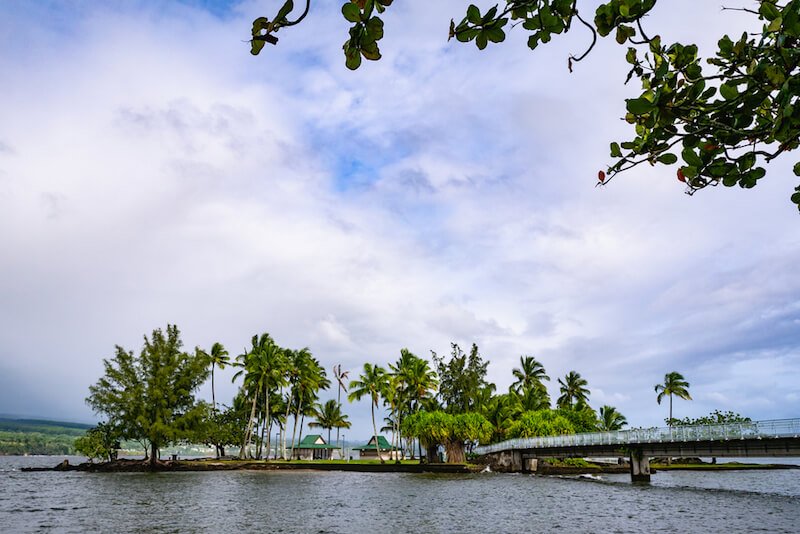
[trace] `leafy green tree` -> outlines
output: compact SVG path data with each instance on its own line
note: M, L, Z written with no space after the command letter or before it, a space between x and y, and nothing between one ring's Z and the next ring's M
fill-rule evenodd
M605 431L614 431L621 430L623 426L628 424L626 419L615 407L604 405L599 410L600 417L599 420L598 430Z
M350 402L357 401L366 396L369 396L371 403L371 412L376 448L378 450L378 432L375 417L375 411L379 405L379 401L384 394L388 386L388 376L385 369L377 365L373 365L365 362L362 373L359 378L351 381L349 386L350 392L348 399ZM379 452L378 456L381 463L385 463L381 454Z
M545 410L531 411L525 412L510 425L508 432L508 437L513 438L520 438L563 435L567 435L576 433L576 429L568 419L558 411L546 409Z
M118 346L116 356L110 360L104 360L105 374L91 388L87 402L96 412L107 415L108 423L120 429L121 436L133 439L146 438L150 445L150 464L155 465L161 447L190 435L202 416L202 409L195 400L194 393L209 375L207 358L197 354L190 354L181 350L182 344L178 327L169 324L165 332L160 329L154 330L150 338L144 336L144 345L138 357Z
M610 143L610 156L618 160L598 175L602 183L643 163L674 165L681 161L676 174L688 193L719 184L752 188L767 173L763 166L800 145L800 106L796 105L800 87L800 0L755 0L758 9L739 8L757 18L762 30L756 34L743 33L740 37L721 36L716 53L703 64L695 44L674 42L646 30L645 18L659 5L669 6L669 2L654 0L605 0L595 10L593 19L585 16L589 8L579 0L505 0L503 7L498 4L482 13L478 7L470 4L461 22L450 21L450 36L460 42L474 42L479 49L504 41L509 24L528 33L528 47L532 49L576 28L588 31L588 46L583 53L568 58L568 69L588 56L599 38L612 37L625 49L625 59L631 67L625 83L637 77L643 90L638 97L627 99L625 119L634 128L635 136L627 141ZM381 56L378 42L384 37L384 24L380 16L393 0L345 0L341 13L352 26L343 48L347 68L358 69L363 59L378 60ZM263 16L253 21L251 52L258 55L266 42L277 44L276 31L300 22L309 12L310 0L306 0L305 11L294 21L287 20L294 7L293 0L287 0L272 21ZM800 185L790 199L800 207ZM793 169L800 177L800 162Z
M669 396L669 426L673 426L673 406L672 397L674 396L686 400L692 400L688 390L690 385L679 372L670 372L665 375L663 384L656 384L654 388L657 395L657 403L660 405L664 396Z
M465 463L465 446L490 441L493 431L492 424L481 414L473 412L457 414L452 414L441 411L428 412L420 411L407 417L403 424L403 430L405 434L418 438L426 448L429 463L437 462L436 451L439 445L443 445L447 453L447 463Z
M212 408L216 411L216 408L214 374L214 368L217 367L222 370L231 362L227 351L221 343L215 342L212 346L210 352L206 352L198 348L195 349L210 361L211 369L212 401Z
M479 353L478 346L474 342L468 355L455 343L451 343L451 357L447 361L432 351L432 355L439 378L438 395L447 413L465 413L479 409L479 401L483 398L482 391L490 385L485 379L488 365L488 361L484 362Z
M557 409L557 413L569 420L577 433L595 432L599 423L597 414L586 402L581 402L571 407Z
M248 404L243 397L240 402L234 401L234 407L223 407L221 411L205 404L202 418L200 423L186 440L190 443L200 443L210 447L214 447L217 459L226 455L226 448L242 444L248 419Z
M579 404L584 404L588 403L588 396L590 392L588 388L588 383L580 374L575 371L571 371L565 376L564 380L558 379L561 395L557 400L557 406L560 408L571 408Z
M708 415L697 418L671 419L664 420L671 426L687 426L708 425L725 424L748 423L752 422L751 418L743 416L741 414L730 411L723 412L717 409Z
M87 431L85 435L77 438L73 444L77 452L87 457L91 460L95 458L111 461L115 460L117 456L117 451L120 447L120 431L112 425L101 422L95 427Z
M507 438L508 431L515 419L525 411L522 407L518 397L513 393L494 395L487 404L482 413L493 426L493 434L490 441L494 442L498 442Z

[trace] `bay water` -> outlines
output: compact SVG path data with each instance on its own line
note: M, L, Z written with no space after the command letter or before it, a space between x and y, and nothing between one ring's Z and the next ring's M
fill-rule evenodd
M800 532L800 470L700 472L696 471L674 471L654 473L651 484L632 484L627 475L604 475L586 478L484 473L467 475L451 475L293 471L138 473L24 472L21 467L54 466L65 457L0 457L0 532L204 532L365 533L544 532ZM85 459L68 457L73 465Z

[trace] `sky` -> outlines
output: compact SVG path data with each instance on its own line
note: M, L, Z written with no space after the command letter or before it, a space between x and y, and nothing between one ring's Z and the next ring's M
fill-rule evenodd
M77 1L3 3L0 11L0 413L90 422L98 420L84 400L117 344L137 352L151 330L177 324L187 349L222 342L235 357L256 333L269 332L282 347L308 347L328 370L339 363L355 377L365 362L387 365L405 348L423 357L476 343L489 366L488 379L505 391L522 354L536 356L551 377L550 394L557 397L556 379L575 369L589 382L591 406L614 405L634 427L663 425L668 407L657 404L654 386L673 370L686 376L694 401L675 400L675 417L699 417L715 409L732 410L757 420L800 417L800 219L789 197L796 184L792 154L769 165L767 177L753 190L721 187L687 196L672 167L639 167L597 188L597 172L610 162L608 143L633 137L624 120L624 99L639 96L635 83L625 86L625 49L606 39L569 74L566 57L583 52L591 36L578 30L530 52L522 26L510 31L507 42L483 50L446 40L449 21L464 16L464 0L396 2L386 13L382 60L349 72L341 51L349 26L339 12L341 1L318 0L304 23L281 31L279 44L251 57L247 41L253 18L276 13L281 1ZM747 14L722 10L718 1L670 0L654 8L645 28L665 41L696 42L707 55L721 35L756 28ZM369 405L364 402L344 406L353 424L347 439L370 436ZM218 373L216 399L229 402L236 390L230 368ZM198 396L211 399L208 383Z

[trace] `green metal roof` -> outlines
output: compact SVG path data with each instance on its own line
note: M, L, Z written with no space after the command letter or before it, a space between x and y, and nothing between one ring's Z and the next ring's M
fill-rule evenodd
M387 450L391 450L392 448L391 444L387 441L385 437L379 434L378 438L378 442L382 451ZM353 450L375 450L376 448L374 442L375 438L373 436L366 445L359 447L353 447Z
M328 445L322 437L321 435L306 435L302 440L295 448L298 449L339 449L339 447L334 445ZM320 441L323 443L316 443Z

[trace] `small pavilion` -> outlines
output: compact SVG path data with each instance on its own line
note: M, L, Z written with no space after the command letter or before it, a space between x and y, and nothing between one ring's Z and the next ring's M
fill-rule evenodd
M337 446L328 444L321 435L316 434L312 434L304 437L300 443L295 447L293 458L299 460L326 460L331 459L331 454L333 450L339 450Z
M380 456L384 461L400 459L402 456L402 449L398 450L392 450L392 447L385 437L381 435L377 436L379 447L375 446L375 436L371 437L365 446L355 447L352 449L359 451L360 459L378 459L378 448L380 452Z

